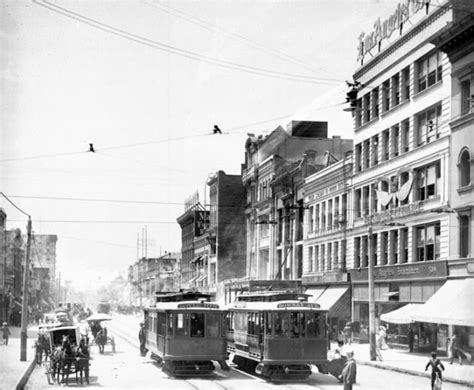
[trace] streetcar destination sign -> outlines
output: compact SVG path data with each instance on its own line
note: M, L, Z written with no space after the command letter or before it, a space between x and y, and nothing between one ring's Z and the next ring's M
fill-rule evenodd
M207 308L219 309L219 305L218 304L208 303L182 303L177 305L178 308L204 308L202 307Z
M277 306L277 308L299 308L303 307L308 308L313 308L317 309L320 308L320 305L316 303L302 302L293 302L295 303L289 302L282 302L284 303L279 303Z

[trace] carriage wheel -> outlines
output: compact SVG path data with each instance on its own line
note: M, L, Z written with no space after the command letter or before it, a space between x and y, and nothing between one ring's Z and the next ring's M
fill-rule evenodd
M115 341L113 335L111 338L112 352L115 353L116 351L116 346Z

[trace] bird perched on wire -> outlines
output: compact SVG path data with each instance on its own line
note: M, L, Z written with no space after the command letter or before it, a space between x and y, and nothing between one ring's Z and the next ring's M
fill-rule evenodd
M222 134L222 133L221 129L217 126L219 125L214 125L213 132L215 134Z
M90 142L89 147L89 152L91 152L95 153L95 150L92 142L91 144Z

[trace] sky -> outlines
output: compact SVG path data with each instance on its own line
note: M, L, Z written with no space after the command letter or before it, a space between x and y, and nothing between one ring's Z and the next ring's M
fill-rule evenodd
M369 31L377 17L391 14L399 2L394 0L309 0L303 1L263 0L231 1L84 0L7 0L0 3L0 71L0 190L32 219L34 234L57 234L57 267L63 280L70 280L76 288L87 288L106 282L119 275L126 276L127 269L144 251L137 249L137 241L147 232L147 253L149 257L181 250L181 231L175 219L184 212L184 200L197 190L204 203L206 179L219 169L231 174L240 174L247 133L267 134L280 125L284 127L292 120L325 120L329 122L329 136L354 137L350 113L343 112L347 81L357 68L357 38L362 31ZM7 213L7 229L20 227L25 233L26 217L3 198L0 205ZM211 133L215 123L224 131L222 135ZM88 151L91 142L96 153Z

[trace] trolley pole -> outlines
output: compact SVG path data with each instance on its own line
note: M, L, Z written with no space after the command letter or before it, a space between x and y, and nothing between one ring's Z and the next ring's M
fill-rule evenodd
M369 226L368 231L368 249L367 247L368 255L368 279L369 301L369 333L370 355L370 360L375 362L376 358L376 346L375 313L375 298L374 275L374 255L372 251L373 245L373 231L372 226Z
M29 273L30 255L31 239L31 235L32 225L31 218L29 215L28 219L27 230L27 242L26 255L23 278L23 294L22 305L20 343L21 348L20 355L20 361L26 361L27 357L27 336L28 314L29 282Z

